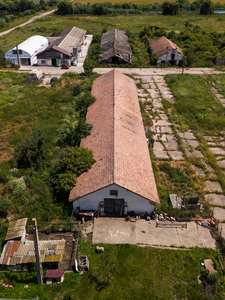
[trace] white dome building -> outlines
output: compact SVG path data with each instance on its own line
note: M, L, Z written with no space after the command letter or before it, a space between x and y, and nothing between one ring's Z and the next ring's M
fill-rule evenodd
M39 35L36 35L29 38L20 44L18 46L20 62L21 65L33 65L37 63L37 54L45 49L48 45L48 39L44 37ZM5 55L5 59L10 61L16 64L18 64L17 50L15 46L14 48L8 51Z

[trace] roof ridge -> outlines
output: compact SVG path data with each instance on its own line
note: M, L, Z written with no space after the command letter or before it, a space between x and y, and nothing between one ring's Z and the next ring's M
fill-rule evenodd
M113 183L115 183L115 86L116 88L115 79L115 67L113 70Z
M74 25L68 33L67 33L59 44L59 46L58 44L59 48L62 43L70 33L74 30L75 26Z
M113 43L114 50L115 56L116 54L116 50L115 46L116 40L116 29L114 29L114 45Z

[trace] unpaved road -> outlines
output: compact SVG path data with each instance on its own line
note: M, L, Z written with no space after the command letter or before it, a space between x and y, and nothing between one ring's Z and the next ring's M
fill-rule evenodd
M182 68L147 68L143 69L137 68L115 68L122 73L128 74L134 76L156 76L161 75L159 76L164 76L168 74L181 74L182 72ZM212 74L217 74L224 73L225 71L219 71L213 68L185 68L184 70L184 74L193 74L197 75ZM114 68L96 68L92 71L100 74L104 74L112 70Z
M33 17L26 22L10 29L0 33L0 36L2 36L9 33L10 32L19 27L22 27L30 23L39 18L43 17L52 13L56 10L55 9L50 11L49 11Z

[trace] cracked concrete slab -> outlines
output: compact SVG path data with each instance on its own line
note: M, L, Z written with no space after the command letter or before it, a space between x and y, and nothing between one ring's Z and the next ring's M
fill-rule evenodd
M206 175L203 169L200 168L194 165L192 165L192 167L196 173L199 177L205 177Z
M187 139L191 139L195 140L196 139L192 132L187 132L181 133L183 132L178 132L178 135L182 138Z
M216 242L211 235L209 229L199 225L194 222L190 222L187 224L187 228L156 227L155 221L146 222L145 220L140 220L134 223L132 222L124 222L124 218L95 218L94 221L93 238L92 240L93 244L103 243L110 244L122 244L126 243L131 244L140 244L156 246L169 246L173 245L178 247L183 246L188 248L197 246L200 247L205 247L215 249L216 247Z
M172 125L169 121L165 120L156 120L158 121L153 120L153 126L171 126Z
M208 141L213 141L213 137L209 136L203 136L205 140L206 139Z
M217 194L213 193L211 194L206 194L205 197L208 202L213 205L225 206L225 196L221 194Z
M172 129L169 127L164 126L162 127L161 128L161 132L164 133L173 133Z
M183 160L184 158L183 157L183 153L180 151L168 151L169 154L173 160Z
M156 158L161 159L168 159L169 157L166 151L160 150L153 150L153 152Z
M219 182L211 181L210 182L209 180L205 182L205 186L204 191L207 192L211 193L214 192L222 192L222 189Z
M169 119L167 115L168 114L159 114L160 119L163 120L169 121Z
M223 161L217 161L218 165L223 168L225 168L225 160L221 160Z
M174 142L170 143L172 142L164 142L164 146L165 146L167 150L176 150L174 151L178 150L178 144Z
M220 221L224 221L225 219L225 209L218 207L211 207L211 209L213 213L214 217Z
M214 148L209 148L211 152L215 155L225 155L225 150L221 149L223 148L217 147L212 147Z
M191 152L190 151L186 151L186 153L188 157L195 156L199 158L204 158L204 156L201 151L197 150L195 150Z
M149 89L149 84L148 83L144 83L143 85L142 83L142 88L145 89Z
M154 150L164 150L164 146L159 142L155 142L154 145Z

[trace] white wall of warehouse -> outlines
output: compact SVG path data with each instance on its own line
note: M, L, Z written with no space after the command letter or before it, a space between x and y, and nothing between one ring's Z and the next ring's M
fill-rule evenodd
M155 206L154 204L145 198L132 192L125 189L115 184L113 184L109 186L80 198L77 200L73 201L73 206L74 210L77 210L77 207L80 207L80 210L94 210L98 211L99 207L99 203L105 199L123 199L127 203L128 211L133 211L138 214L139 213L143 213L147 212L148 216L154 212ZM110 190L118 190L118 196L111 196L110 194Z

